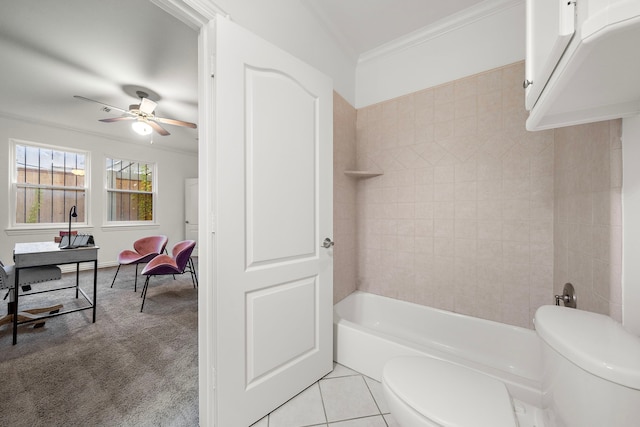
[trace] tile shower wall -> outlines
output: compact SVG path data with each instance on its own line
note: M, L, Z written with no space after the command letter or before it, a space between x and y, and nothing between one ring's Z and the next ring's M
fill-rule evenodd
M335 93L334 100L334 235L337 243L334 255L334 303L357 289L529 328L536 308L551 303L567 281L576 286L579 308L607 314L619 321L621 317L622 218L621 206L622 156L620 119L542 132L526 132L521 85L525 66L519 63L357 110ZM383 176L357 181L342 174L351 169L382 171Z
M343 170L355 169L356 163L356 110L338 94L334 92L334 162L333 166L334 176L334 234L333 238L336 243L334 247L334 304L356 290L357 276L356 203L356 181L344 175Z
M358 289L483 318L529 327L536 307L553 302L554 148L554 131L526 132L523 92L524 63L517 63L357 110L357 167L362 170L380 170L384 175L359 181L357 195L358 257ZM338 193L351 191L347 184L342 189L341 164L335 171ZM352 161L346 154L344 159L337 158L336 163ZM354 224L349 218L344 225Z
M606 314L620 322L622 317L622 294L621 281L622 259L622 204L621 200L622 170L621 120L603 122L559 129L555 133L555 156L554 273L554 294L561 294L565 282L571 282L576 289L578 308Z

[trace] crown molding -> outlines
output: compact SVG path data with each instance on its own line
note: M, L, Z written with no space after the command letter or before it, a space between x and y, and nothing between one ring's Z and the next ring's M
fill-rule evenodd
M197 31L208 22L214 20L216 16L221 16L230 20L230 15L219 6L213 0L149 0L154 4L168 13L181 21L191 28Z
M524 3L526 0L485 0L485 1L442 19L432 24L391 41L361 54L358 59L358 64L360 64L405 50L471 24L477 21L519 5Z

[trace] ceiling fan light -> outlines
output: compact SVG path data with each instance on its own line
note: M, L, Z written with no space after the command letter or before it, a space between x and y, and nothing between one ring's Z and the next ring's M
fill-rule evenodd
M140 135L147 135L151 134L152 130L152 127L147 123L143 121L136 121L132 123L132 127L134 131Z

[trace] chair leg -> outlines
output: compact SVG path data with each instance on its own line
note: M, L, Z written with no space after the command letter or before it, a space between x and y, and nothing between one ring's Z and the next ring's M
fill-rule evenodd
M119 270L121 266L121 263L120 265L119 263L118 268L115 274L112 282L111 287L112 288L115 282L115 280L118 274Z
M197 280L193 271L191 271L190 274L191 274L192 282L194 286L194 290L195 289L198 287Z
M194 263L191 257L189 259L189 267L192 278L192 281L194 285L194 288L198 287L199 283L198 284L197 272L196 272Z
M134 292L137 292L137 285L138 269L138 265L136 262L136 269L134 283Z
M143 310L144 304L146 297L149 281L151 276L147 276L144 284L143 287L141 294L143 300L142 301L140 312L144 311Z

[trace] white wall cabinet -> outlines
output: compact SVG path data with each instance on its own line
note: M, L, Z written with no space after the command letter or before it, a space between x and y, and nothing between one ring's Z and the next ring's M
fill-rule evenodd
M526 66L524 86L526 91L525 100L527 110L531 110L574 34L575 30L575 3L565 0L526 0L526 7Z
M527 122L527 130L539 130L636 115L640 113L640 58L636 47L640 39L640 0L578 0L574 2L567 0L527 0L527 34L526 75L524 84L527 88L525 106L531 112ZM570 28L574 17L575 32Z

